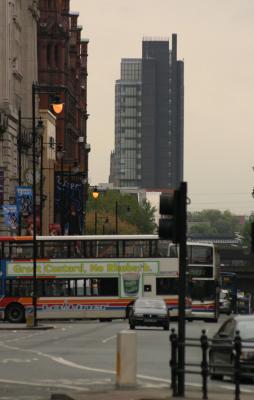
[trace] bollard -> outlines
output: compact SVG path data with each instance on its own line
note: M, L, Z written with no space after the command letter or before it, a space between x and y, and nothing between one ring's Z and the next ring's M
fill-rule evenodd
M208 343L208 339L205 330L202 330L202 334L200 338L202 353L201 371L202 377L202 387L203 397L201 397L205 400L208 399L207 392L207 387L208 367L207 357Z
M137 362L137 341L136 332L128 331L122 331L117 334L117 343L116 366L116 385L122 387L132 387L136 386Z
M171 343L171 359L169 364L171 368L171 381L172 395L173 397L177 396L177 354L178 342L178 338L174 328L172 328L171 331L173 333L171 333L169 338Z
M34 314L33 309L29 308L27 308L26 311L26 324L27 328L33 328L34 326Z
M240 363L241 347L242 347L241 343L241 339L239 331L236 331L236 335L234 339L234 347L235 353L234 364L234 368L235 388L235 400L240 400Z

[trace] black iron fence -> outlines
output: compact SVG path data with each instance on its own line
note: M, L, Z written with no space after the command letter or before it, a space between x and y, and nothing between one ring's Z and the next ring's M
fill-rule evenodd
M199 339L187 338L184 344L185 348L190 347L201 348L201 355L200 362L185 362L184 374L198 374L202 376L202 399L208 399L208 378L215 379L222 379L223 375L230 376L235 385L234 396L234 400L240 400L240 385L243 379L250 379L254 380L254 341L246 340L242 341L239 331L237 331L235 337L231 340L228 338L208 339L204 329ZM178 356L179 338L174 329L171 329L170 339L171 345L171 358L170 362L171 372L171 386L173 396L179 396L179 376L181 372L179 367ZM214 355L217 351L221 356L219 362Z

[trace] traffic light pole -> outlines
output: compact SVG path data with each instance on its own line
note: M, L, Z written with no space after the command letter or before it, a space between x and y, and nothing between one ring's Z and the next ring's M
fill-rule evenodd
M186 241L187 219L186 203L187 201L187 182L181 182L179 193L179 221L180 225L179 236L179 291L178 332L178 396L184 397L185 387L185 374L184 370L185 366L185 317L186 295L186 264L187 252Z

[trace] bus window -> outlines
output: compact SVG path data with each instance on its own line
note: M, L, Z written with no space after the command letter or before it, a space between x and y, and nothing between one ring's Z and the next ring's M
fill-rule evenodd
M98 294L101 296L118 296L118 278L99 278L98 281Z
M214 299L215 295L215 284L213 280L207 281L209 280L192 280L190 291L190 294L193 300L201 300L201 301Z
M188 247L188 263L191 264L212 264L213 262L213 248L209 246L197 246L193 245L193 246Z
M86 292L85 290L85 295L88 296L118 296L118 278L87 278L85 284Z
M63 279L56 280L52 279L54 280L45 280L44 283L44 296L49 297L55 297L68 296L68 280L61 280Z
M5 295L7 296L16 297L30 297L32 294L33 288L33 284L32 280L22 279L7 279L6 282L6 291Z
M178 252L177 245L170 245L169 248L169 257L172 258L177 258L178 256Z
M85 292L84 279L76 279L75 282L75 295L78 296L84 296L85 294Z
M178 278L177 278L160 277L156 278L156 294L159 295L169 295L169 294L173 295L177 295L178 293Z

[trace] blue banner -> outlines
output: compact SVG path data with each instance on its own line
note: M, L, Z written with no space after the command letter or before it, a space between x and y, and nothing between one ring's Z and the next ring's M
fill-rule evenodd
M15 205L3 205L4 224L11 228L12 229L16 229L18 224L18 215L17 206Z
M26 186L20 186L16 187L16 202L18 213L22 215L23 216L27 216L32 214L32 210L33 196L32 187Z
M75 174L70 172L61 172L63 173L57 171L55 174L55 221L59 223L64 234L69 235L78 235L82 234L83 228L83 216L84 194L84 185L83 181L84 173L79 173Z

